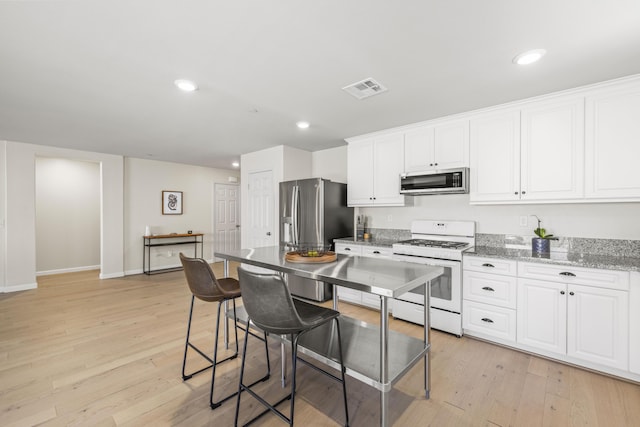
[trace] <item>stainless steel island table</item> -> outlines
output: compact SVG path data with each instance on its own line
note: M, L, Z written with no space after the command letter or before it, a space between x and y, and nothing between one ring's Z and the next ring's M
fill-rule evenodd
M380 325L373 325L344 316L340 316L342 333L344 358L347 374L380 390L380 426L389 426L389 393L394 385L411 367L424 358L425 374L425 394L428 399L430 391L429 338L429 310L425 310L424 337L420 340L389 330L388 317L388 299L396 297L419 286L425 286L425 307L429 307L429 282L444 273L444 268L404 262L347 255L339 255L335 262L322 264L312 263L292 263L285 260L285 253L277 246L250 249L228 250L214 253L216 257L224 259L225 276L228 276L228 260L264 268L288 275L295 275L374 294L380 296ZM300 351L338 369L334 330L330 323L326 328L320 328L300 341ZM337 299L334 291L334 306L337 310Z

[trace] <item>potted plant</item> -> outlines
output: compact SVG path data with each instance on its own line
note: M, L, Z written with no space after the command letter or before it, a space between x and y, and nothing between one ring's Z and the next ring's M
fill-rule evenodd
M535 235L539 237L532 237L532 254L537 256L544 255L548 256L550 253L550 240L556 240L558 239L552 235L554 234L547 234L547 230L541 227L541 221L538 217L534 215L538 222L538 227L534 231Z

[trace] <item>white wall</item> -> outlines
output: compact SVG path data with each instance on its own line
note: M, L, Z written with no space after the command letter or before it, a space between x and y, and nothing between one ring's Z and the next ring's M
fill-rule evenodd
M6 280L6 253L5 248L6 234L5 230L6 218L6 141L0 141L0 292L4 291Z
M356 209L356 213L368 215L370 227L390 229L409 229L413 219L475 220L478 233L500 234L531 235L538 224L530 215L535 214L543 220L543 227L553 234L564 237L603 238L640 240L640 226L637 221L640 216L640 203L547 204L531 205L469 205L469 195L442 195L438 196L417 196L413 198L414 206L386 208L382 207ZM313 175L319 177L344 176L346 183L346 146L313 153ZM520 216L526 216L528 225L524 227L519 226ZM336 166L341 165L341 169Z
M47 274L99 268L100 260L100 167L99 163L55 158L36 157L36 270L38 274Z
M33 288L37 286L35 278L36 265L35 224L35 156L65 158L86 161L100 162L101 184L101 278L123 276L123 158L119 156L13 142L6 142L6 184L4 192L6 199L6 217L5 277L4 292Z
M323 178L336 182L345 183L347 182L347 146L345 145L340 147L318 151L312 153L312 177Z
M371 228L409 229L412 219L475 220L477 233L528 235L533 236L533 229L537 227L536 219L528 216L535 213L543 222L543 227L556 236L567 237L625 239L640 240L640 227L637 222L640 217L640 203L584 204L503 205L497 206L471 206L468 202L468 195L443 195L439 196L418 196L414 198L414 206L393 208L360 208L359 213L367 215ZM519 225L520 216L527 216L528 225L524 228Z
M241 199L242 224L241 243L243 248L249 246L251 241L249 226L250 222L249 195L249 176L253 173L271 170L273 174L273 218L272 243L277 245L279 232L278 223L279 215L278 208L279 182L311 177L312 161L312 153L306 151L284 146L278 146L267 149L242 155L241 160L241 175L242 179L241 188Z
M204 233L204 259L213 260L213 217L214 183L228 183L230 175L238 179L240 172L143 159L125 158L125 179L125 249L124 253L126 274L142 273L142 249L145 226L150 226L152 234L185 233L190 229L195 233ZM182 251L189 255L193 255L193 245L176 246L154 249L151 268L179 265L178 252ZM183 191L183 215L161 215L161 195L163 190Z

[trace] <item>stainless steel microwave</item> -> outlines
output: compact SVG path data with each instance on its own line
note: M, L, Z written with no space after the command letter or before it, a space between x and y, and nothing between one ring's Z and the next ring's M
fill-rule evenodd
M401 175L400 193L410 195L450 194L453 193L469 193L469 168L457 168L455 169L439 170L417 173L406 173Z

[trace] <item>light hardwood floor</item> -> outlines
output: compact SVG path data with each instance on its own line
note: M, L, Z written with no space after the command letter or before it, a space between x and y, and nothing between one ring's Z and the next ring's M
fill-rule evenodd
M233 424L235 400L229 401L213 412L208 405L210 370L183 383L180 373L190 295L182 272L99 280L97 271L39 277L37 290L0 295L0 426L229 426ZM435 331L432 335L432 391L430 400L424 399L422 385L422 363L415 367L397 384L391 396L394 426L565 426L569 425L640 426L640 386L465 337L459 338ZM334 426L344 422L340 385L301 364L296 403L296 424L302 426ZM372 426L378 423L378 392L356 381L348 378L349 408L353 426ZM196 304L192 334L201 346L212 349L215 304ZM224 392L232 392L237 386L239 359L220 365L217 386ZM270 392L274 398L285 394L279 386L279 346L272 343L272 380L259 385L261 392ZM254 339L249 346L248 377L254 378L263 373L264 348ZM349 315L376 322L378 313L343 303L341 310ZM241 422L261 408L249 396L242 396ZM421 332L418 326L390 319L391 328L419 337ZM282 426L281 420L267 414L257 425ZM189 359L193 368L201 362L194 357ZM215 265L218 275L222 266Z

